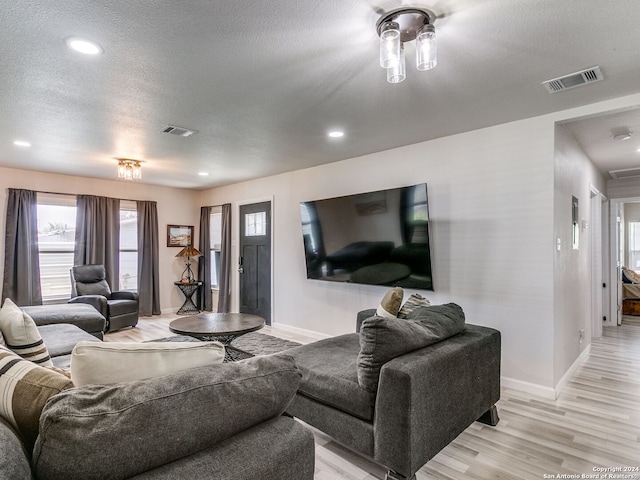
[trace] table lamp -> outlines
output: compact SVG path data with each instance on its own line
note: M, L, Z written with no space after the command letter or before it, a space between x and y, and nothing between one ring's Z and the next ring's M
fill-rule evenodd
M197 257L202 256L202 253L192 246L187 246L180 251L175 257L186 257L186 269L182 272L181 281L184 283L190 283L196 279L193 272L191 269L191 257Z

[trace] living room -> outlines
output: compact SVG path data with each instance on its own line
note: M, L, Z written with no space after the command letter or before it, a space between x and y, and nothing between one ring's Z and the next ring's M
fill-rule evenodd
M562 125L566 122L636 108L640 103L640 92L623 87L609 91L606 81L583 88L596 89L593 95L570 92L558 93L573 97L524 116L515 107L499 122L489 118L465 129L423 141L398 143L394 147L366 150L329 163L210 186L170 186L165 183L126 182L82 175L84 166L71 168L64 174L30 166L30 157L46 158L46 145L35 154L3 146L0 186L4 206L8 187L69 194L91 194L128 199L157 201L160 231L170 224L195 225L194 238L198 238L200 207L232 203L232 258L238 258L239 205L268 200L272 202L273 272L272 311L273 325L291 333L322 338L353 332L355 313L378 304L386 289L380 287L338 284L306 280L299 208L299 202L426 182L428 186L435 291L422 292L434 305L455 302L463 306L468 322L494 328L502 333L502 387L550 400L555 399L590 352L592 325L592 280L588 274L592 259L586 246L591 230L582 227L582 247L573 250L570 205L573 195L580 200L580 220L591 221L590 186L605 195L619 183L606 178ZM160 244L159 255L161 312L173 315L185 300L174 284L185 265L175 258L176 250ZM159 175L164 163L150 158L143 164L144 175ZM94 168L116 169L112 159L121 152L103 153ZM232 267L232 311L238 310L238 272ZM483 101L470 99L478 111L484 107ZM600 57L579 68L606 62ZM194 124L202 137L207 129ZM407 78L423 74L411 69ZM0 248L4 250L4 224ZM638 8L629 2L626 7L631 10ZM323 148L336 149L335 143Z

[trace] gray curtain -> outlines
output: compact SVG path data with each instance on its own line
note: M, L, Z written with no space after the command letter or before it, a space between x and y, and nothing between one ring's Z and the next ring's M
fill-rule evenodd
M159 272L159 249L157 203L153 201L137 201L137 208L138 263L138 278L139 312L141 316L160 315Z
M223 204L222 209L221 247L220 269L219 288L218 313L224 313L230 312L231 304L231 292L230 288L231 270L231 204Z
M203 282L201 293L199 297L199 310L212 311L211 280L211 272L212 258L210 232L210 223L211 207L201 207L199 231L199 242L200 252L204 255L198 258L198 279Z
M75 238L74 265L102 264L105 268L107 281L113 291L119 290L119 244L120 216L119 209L120 199L87 195L77 195L76 231Z
M37 215L37 195L36 191L8 188L7 209L5 229L5 247L2 304L7 297L19 306L42 305L38 248Z

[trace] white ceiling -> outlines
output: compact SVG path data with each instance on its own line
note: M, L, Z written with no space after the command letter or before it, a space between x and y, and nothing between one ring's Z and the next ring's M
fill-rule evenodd
M0 166L114 179L117 156L142 159L144 183L201 189L336 161L461 132L639 92L640 1L636 0L433 0L429 3L369 0L306 2L298 0L215 1L123 0L13 0L0 2ZM374 26L381 13L403 5L426 7L436 13L439 65L432 71L418 72L412 62L413 46L407 46L407 80L397 85L388 84L378 62L378 39ZM605 81L551 95L540 82L596 65L601 66ZM104 48L104 55L88 58L66 48L63 38L76 35L96 41ZM589 134L586 150L612 162L605 149L610 135L602 117L591 120L602 141ZM200 131L187 139L160 132L167 123ZM347 133L343 139L328 139L326 132L338 127ZM11 143L18 138L32 142L32 148L18 148ZM637 162L637 155L616 159L621 166ZM198 177L197 171L209 171L209 177Z

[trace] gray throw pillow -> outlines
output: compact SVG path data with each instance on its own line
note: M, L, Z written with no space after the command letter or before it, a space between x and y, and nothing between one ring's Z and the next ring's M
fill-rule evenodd
M40 421L40 432L33 453L34 471L38 479L77 479L100 478L127 478L203 450L220 441L283 413L295 394L302 376L290 356L255 357L241 362L195 368L157 378L110 385L93 385L74 388L52 397L43 410Z
M407 319L386 318L374 316L363 321L360 331L360 349L357 368L358 382L361 387L371 392L376 392L378 387L380 371L383 365L394 358L417 349L436 343L459 333L465 329L465 320L463 310L457 304L448 304L437 306L425 307L414 310Z

